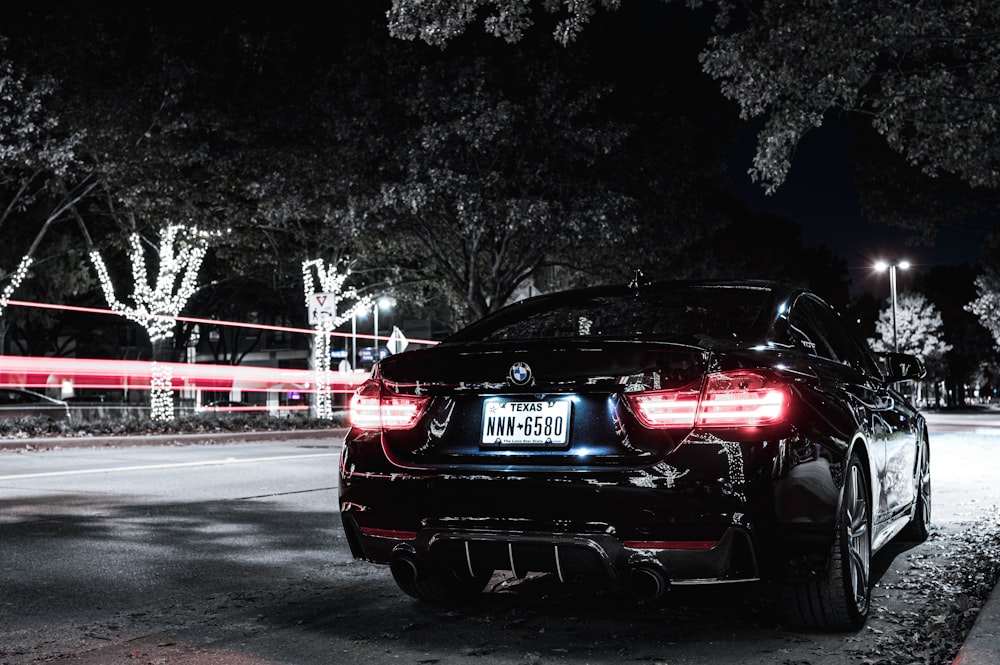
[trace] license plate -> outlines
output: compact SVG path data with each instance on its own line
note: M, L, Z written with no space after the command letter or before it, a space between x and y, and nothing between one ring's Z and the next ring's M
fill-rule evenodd
M564 446L568 440L570 402L566 400L540 401L517 401L502 399L488 399L484 402L481 445L492 447L517 446Z

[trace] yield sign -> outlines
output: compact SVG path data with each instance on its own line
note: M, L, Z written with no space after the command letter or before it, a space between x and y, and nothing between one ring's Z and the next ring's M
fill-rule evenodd
M393 326L393 329L387 341L386 347L390 353L394 354L403 352L408 344L408 340L402 332L397 326Z
M309 325L316 325L322 321L330 321L336 317L337 293L311 293L309 299Z

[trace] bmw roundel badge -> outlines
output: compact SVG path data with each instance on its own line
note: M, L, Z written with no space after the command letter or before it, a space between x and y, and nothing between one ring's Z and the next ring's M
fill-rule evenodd
M513 364L508 373L508 378L513 385L520 386L524 386L531 382L532 378L532 371L529 365L524 362L517 362Z

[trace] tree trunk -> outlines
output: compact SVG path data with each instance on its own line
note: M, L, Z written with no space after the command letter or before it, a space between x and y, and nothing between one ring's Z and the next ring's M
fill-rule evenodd
M174 402L171 371L166 363L173 361L173 338L157 339L152 342L152 355L150 389L150 418L155 421L168 421L174 419Z

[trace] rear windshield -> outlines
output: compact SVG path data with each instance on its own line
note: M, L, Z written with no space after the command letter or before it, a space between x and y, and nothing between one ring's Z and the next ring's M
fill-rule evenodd
M447 342L496 341L548 338L599 338L680 341L712 346L758 339L764 334L770 322L772 291L765 287L697 285L660 290L567 293L533 299L509 307L483 319L451 337Z

